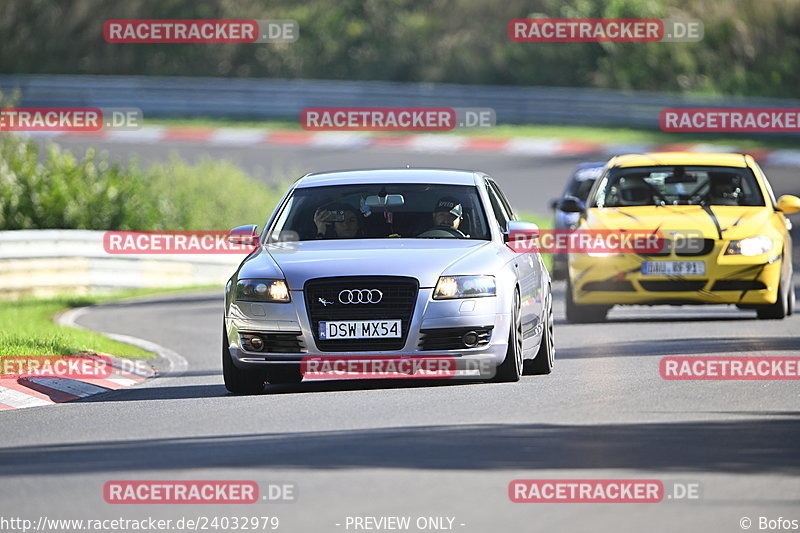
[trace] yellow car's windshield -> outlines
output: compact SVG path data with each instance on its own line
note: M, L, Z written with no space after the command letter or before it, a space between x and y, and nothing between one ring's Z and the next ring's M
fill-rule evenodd
M603 179L596 190L591 206L602 207L652 206L664 205L733 206L764 206L765 202L757 181L751 170L747 168L712 166L655 166L651 167L634 167L613 169Z

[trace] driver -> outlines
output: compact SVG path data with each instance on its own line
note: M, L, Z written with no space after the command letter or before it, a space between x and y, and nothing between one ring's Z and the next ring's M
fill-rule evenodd
M618 205L622 207L627 206L636 206L651 205L653 201L652 192L646 183L641 180L627 178L621 178L618 185Z
M432 213L433 226L416 236L423 238L442 238L447 237L464 238L469 237L458 228L461 224L463 216L463 208L460 202L456 199L452 197L442 197L437 202Z
M432 215L434 226L442 228L449 228L458 229L463 217L463 209L458 200L452 197L443 197L437 202Z

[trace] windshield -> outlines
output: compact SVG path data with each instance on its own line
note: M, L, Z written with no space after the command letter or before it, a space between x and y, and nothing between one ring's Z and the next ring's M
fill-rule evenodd
M362 184L353 185L309 187L295 189L271 230L270 241L301 240L403 238L450 238L490 240L490 233L476 186L433 185L427 184Z
M585 202L588 197L590 191L596 180L596 178L588 178L590 179L575 180L571 182L564 196L573 196Z
M665 205L734 206L765 206L764 199L755 177L749 169L744 168L713 166L657 166L655 167L637 167L613 169L599 185L594 196L593 207L653 206Z

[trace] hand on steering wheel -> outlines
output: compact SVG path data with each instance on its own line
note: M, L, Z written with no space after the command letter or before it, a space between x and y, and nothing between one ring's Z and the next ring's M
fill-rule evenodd
M418 235L418 237L434 236L436 235L428 235L437 232L445 232L456 238L466 238L466 235L458 229L451 226L435 226Z

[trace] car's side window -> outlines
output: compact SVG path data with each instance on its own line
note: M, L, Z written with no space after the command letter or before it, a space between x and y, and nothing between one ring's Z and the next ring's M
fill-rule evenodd
M496 194L488 180L486 180L486 188L494 216L503 231L507 231L507 226L509 218Z
M776 203L776 199L770 183L766 175L761 168L757 163L753 162L753 166L757 172L756 173L761 179L766 190L768 194L769 200L771 201L771 205L774 210Z
M490 181L490 185L495 192L501 203L509 220L516 220L516 217L510 204L503 193L500 189L498 185L494 181Z

